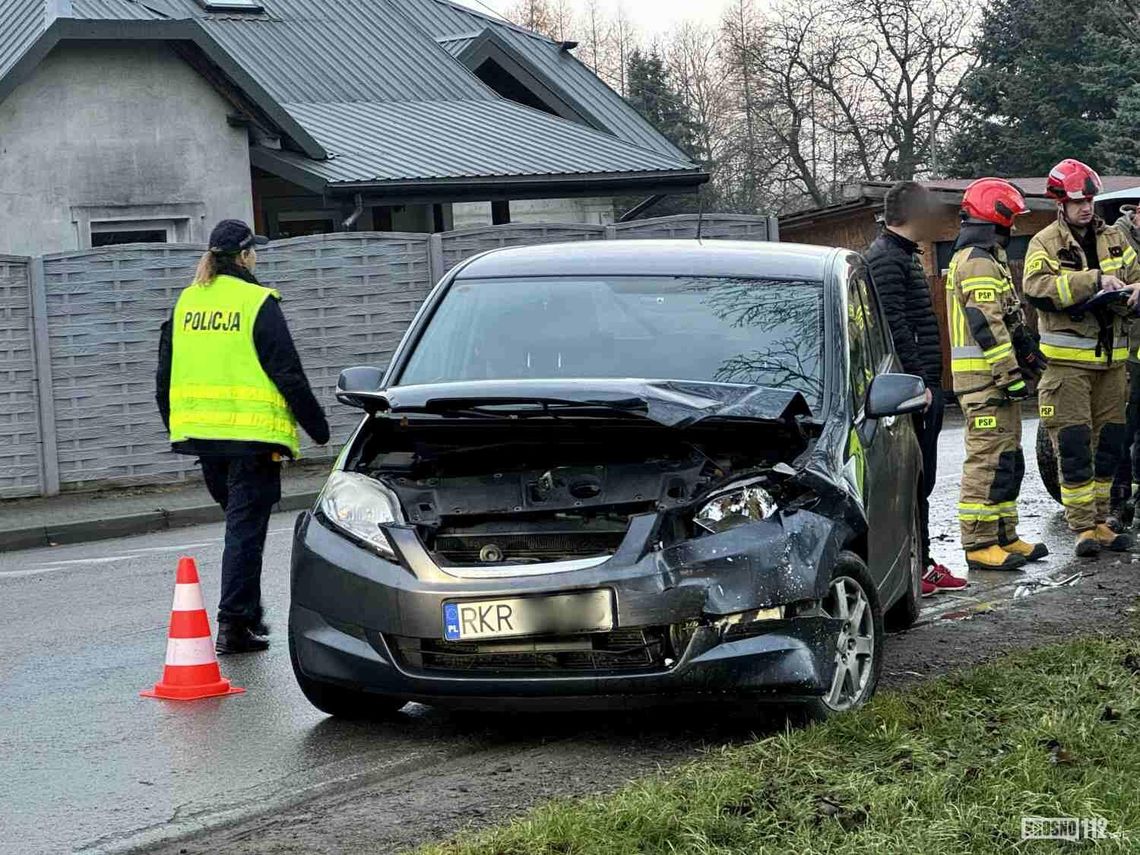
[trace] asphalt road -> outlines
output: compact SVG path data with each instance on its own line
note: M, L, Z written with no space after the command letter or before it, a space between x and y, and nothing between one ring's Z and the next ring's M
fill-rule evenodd
M207 605L216 604L222 528L211 525L92 544L0 554L0 596L6 618L0 626L0 852L27 855L77 850L104 851L155 844L166 838L327 795L362 778L395 777L477 753L490 741L510 740L514 735L412 704L391 724L364 726L332 721L309 706L293 682L284 637L292 513L274 517L267 547L264 596L274 628L274 646L267 654L223 659L224 674L249 691L243 695L184 704L141 699L137 692L152 685L161 673L175 566L178 556L191 553L200 562ZM934 508L937 551L951 566L962 567L953 515L961 453L961 428L950 424L943 438L944 456ZM1066 556L1071 543L1055 507L1042 488L1031 463L1023 502L1024 534L1041 537ZM987 597L1009 597L1016 582L1045 574L1062 575L1067 561L1058 558L1027 573L976 579L967 597L942 596L927 602L927 618ZM541 743L543 725L539 720L525 737ZM1034 423L1027 423L1026 449L1032 449ZM623 740L623 751L637 740Z

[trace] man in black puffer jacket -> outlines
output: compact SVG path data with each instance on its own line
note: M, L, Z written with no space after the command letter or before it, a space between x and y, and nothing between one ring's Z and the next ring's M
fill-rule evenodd
M930 553L928 498L933 489L936 477L938 439L942 425L944 404L941 384L943 357L938 323L933 310L929 285L922 264L918 242L928 238L933 228L934 203L927 189L912 181L901 181L892 186L885 196L885 227L866 252L866 259L890 329L895 348L905 372L922 377L927 384L928 406L915 423L923 457L924 487L921 501L923 549L927 572L923 580L923 594L927 596L938 591L964 587L965 581L955 577L942 565L934 561Z

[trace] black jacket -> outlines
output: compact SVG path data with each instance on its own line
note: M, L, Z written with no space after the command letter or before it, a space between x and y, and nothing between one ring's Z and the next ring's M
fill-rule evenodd
M904 371L923 377L929 388L941 388L943 358L939 327L932 305L930 290L916 244L888 229L884 229L866 252L866 259L886 316L893 340Z
M270 296L262 305L254 322L253 339L260 364L281 393L301 428L318 444L327 444L330 434L329 426L322 408L313 393L304 372L278 300ZM288 450L272 444L251 441L191 439L173 444L173 451L184 454L232 456L273 452L287 454ZM161 326L158 367L156 377L156 399L163 422L169 431L169 401L172 355L172 317Z

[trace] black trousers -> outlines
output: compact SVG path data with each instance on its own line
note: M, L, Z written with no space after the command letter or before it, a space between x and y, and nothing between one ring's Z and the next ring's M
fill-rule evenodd
M1130 361L1127 366L1129 381L1129 394L1126 411L1126 423L1125 446L1120 455L1117 470L1112 488L1112 503L1114 507L1131 497L1132 483L1140 483L1140 445L1137 435L1140 430L1140 365Z
M207 488L211 496L224 510L226 523L218 622L253 625L260 621L262 613L260 585L263 555L270 515L281 496L280 463L273 461L267 453L231 457L201 456L200 461Z
M929 567L933 562L930 550L929 515L929 498L933 491L937 476L937 462L938 442L943 423L945 401L942 389L932 389L932 403L926 411L915 415L915 428L921 451L924 471L923 489L919 499L920 504L922 548L925 565Z

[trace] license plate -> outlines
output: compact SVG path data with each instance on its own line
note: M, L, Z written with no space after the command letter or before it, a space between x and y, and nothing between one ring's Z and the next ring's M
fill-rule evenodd
M611 592L606 589L588 592L536 597L450 602L443 604L443 632L445 640L453 641L549 634L563 635L584 632L601 632L613 629L613 612Z

